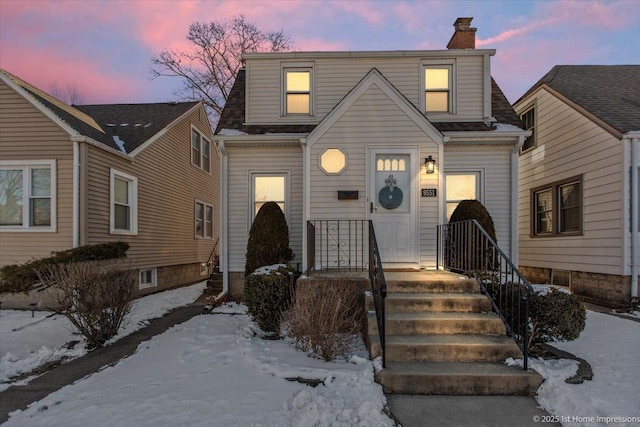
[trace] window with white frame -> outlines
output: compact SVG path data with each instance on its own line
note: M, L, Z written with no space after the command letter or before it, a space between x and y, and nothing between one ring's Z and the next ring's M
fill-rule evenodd
M56 225L56 160L39 160L37 161L0 161L0 230L21 231L55 231Z
M157 268L150 268L148 269L143 269L139 270L139 289L142 289L157 286Z
M191 163L206 172L209 173L211 169L211 143L204 135L192 126L191 133Z
M137 186L138 182L137 178L126 173L111 169L110 174L110 185L111 189L110 194L110 234L137 234Z
M446 173L445 178L445 186L447 222L455 209L462 200L480 200L480 172L457 172L453 173Z
M251 223L264 203L271 201L277 203L286 217L287 199L287 173L251 173L251 180L252 187L251 192Z
M434 63L430 62L423 62L423 73L422 78L424 94L422 101L423 110L427 113L454 113L455 106L454 81L454 63Z
M308 66L285 66L283 69L283 87L284 91L283 98L283 115L312 115L312 80L313 78L312 67Z
M553 237L565 235L574 235L582 233L582 177L578 176L532 189L531 194L531 235L541 237Z
M195 238L202 238L213 239L214 219L214 209L213 205L196 200L195 203L194 220Z
M526 110L520 116L523 126L525 130L529 130L533 133L528 137L526 138L520 152L524 152L535 147L536 143L535 132L535 107L532 107Z

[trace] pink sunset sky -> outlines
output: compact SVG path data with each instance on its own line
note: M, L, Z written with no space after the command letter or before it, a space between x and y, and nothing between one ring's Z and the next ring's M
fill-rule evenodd
M242 13L264 31L284 30L294 43L294 50L402 50L445 49L457 17L473 17L473 26L477 28L477 47L498 50L492 61L492 74L512 103L555 64L640 64L640 0L604 1L385 1L362 0L330 1L291 0L281 1L247 1L82 0L64 1L42 0L0 0L0 66L46 91L72 86L81 94L83 103L128 103L173 101L180 82L177 78L150 79L151 58L165 48L186 49L190 46L185 38L190 23L224 19Z

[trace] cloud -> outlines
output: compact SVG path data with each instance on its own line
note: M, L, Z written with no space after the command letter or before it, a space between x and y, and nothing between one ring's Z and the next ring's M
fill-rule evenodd
M384 14L375 7L375 2L363 1L331 1L330 5L337 8L360 17L370 24L375 25L380 25L384 20Z

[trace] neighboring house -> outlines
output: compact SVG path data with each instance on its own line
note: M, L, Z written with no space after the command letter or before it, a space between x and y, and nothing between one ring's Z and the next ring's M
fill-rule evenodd
M517 185L519 149L526 136L519 118L491 76L492 49L475 49L475 28L470 28L471 18L459 18L454 25L456 30L446 50L422 51L245 53L245 67L239 74L213 137L222 153L222 262L225 289L236 295L242 292L247 238L255 214L265 200L279 202L288 221L292 250L301 269L361 268L366 264L366 221L372 219L385 268L421 269L436 267L436 226L444 222L460 200L471 198L482 202L494 218L499 244L508 255L517 256Z
M625 304L638 297L638 224L640 217L638 209L639 187L638 168L640 128L640 65L605 66L555 66L514 104L531 136L524 144L520 158L519 233L519 263L522 271L534 282L549 282L570 287L574 293L589 301L610 305Z
M0 69L0 266L47 256L52 252L90 244L124 241L130 244L127 258L138 271L138 287L141 294L192 283L206 279L208 262L219 234L219 159L212 141L212 131L202 102L70 106L5 71Z

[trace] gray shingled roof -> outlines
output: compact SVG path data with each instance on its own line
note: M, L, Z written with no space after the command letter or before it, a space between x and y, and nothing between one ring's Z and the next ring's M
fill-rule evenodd
M246 82L245 69L240 69L215 131L216 135L223 129L237 130L249 134L282 133L310 133L317 125L244 125L245 115L245 88ZM492 77L492 105L493 115L500 124L511 124L523 128L519 117L497 84ZM488 131L493 129L481 122L431 122L440 132L453 131Z
M520 98L516 103L523 99L542 85L546 85L580 106L620 132L640 131L640 65L559 65L554 67Z
M92 117L103 128L110 139L107 144L118 149L114 139L116 138L124 142L125 152L130 153L167 126L195 106L198 102L175 102L169 103L125 104L81 105L72 106Z

